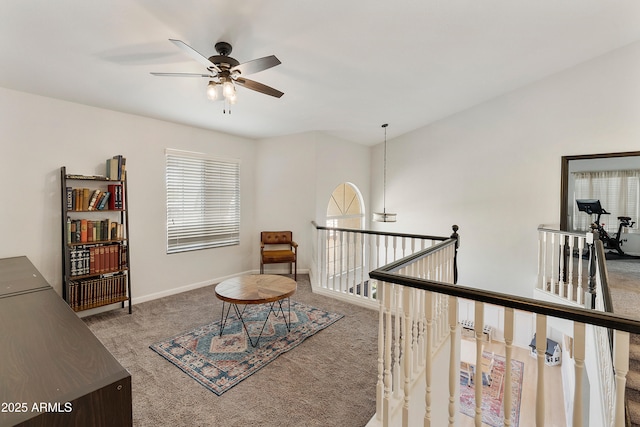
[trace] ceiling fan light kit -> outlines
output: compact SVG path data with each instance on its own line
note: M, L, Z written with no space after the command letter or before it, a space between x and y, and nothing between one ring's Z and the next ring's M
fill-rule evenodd
M397 214L393 213L386 212L386 176L387 154L387 130L388 124L384 124L381 126L384 130L384 148L383 171L383 212L374 212L372 219L375 222L396 222Z
M206 90L207 98L213 101L224 100L226 104L235 104L237 100L236 85L278 98L280 98L284 93L261 83L241 77L271 68L282 63L273 55L242 63L229 56L233 48L228 42L219 42L214 45L218 54L207 58L185 43L180 40L168 39L193 59L205 66L208 74L188 73L165 73L151 72L155 76L184 77L199 77L209 79ZM226 108L222 111L226 113Z

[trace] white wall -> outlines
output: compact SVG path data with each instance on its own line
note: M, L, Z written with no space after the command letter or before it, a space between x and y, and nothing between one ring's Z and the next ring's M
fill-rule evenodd
M348 181L357 185L363 193L368 211L381 209L381 144L371 150L314 132L257 141L116 112L0 89L0 145L4 166L0 172L2 200L6 203L0 212L1 257L27 255L59 292L61 287L59 166L66 165L72 173L99 173L106 158L122 153L128 160L129 178L133 296L139 300L173 292L179 288L257 268L257 232L269 228L292 229L301 245L301 269L307 268L310 252L310 219L322 220L329 194L338 183ZM560 158L564 155L637 150L640 137L640 42L410 133L388 140L387 209L398 213L398 224L372 225L395 231L448 235L454 222L461 227L460 284L531 296L536 274L536 226L559 222ZM241 245L234 247L166 256L165 251L164 148L169 147L209 153L242 159L242 212Z
M377 226L384 229L442 235L449 235L452 223L460 225L459 283L509 293L531 296L537 268L537 225L559 223L560 169L562 155L633 151L638 150L640 138L640 43L636 43L460 113L408 134L393 138L388 142L387 189L387 209L398 213L398 223ZM374 173L372 180L373 207L381 206L381 180ZM382 144L375 148L372 158L372 172L381 169Z
M317 213L325 211L332 189L341 181L352 181L368 196L369 170L369 148L313 133L256 141L215 132L18 92L0 88L0 148L4 164L0 171L0 198L6 202L0 211L0 258L26 255L56 290L61 293L61 257L60 166L66 166L69 174L104 174L105 160L118 153L127 157L129 202L131 272L134 303L208 284L225 277L258 269L258 231L268 229L291 229L300 246L300 270L307 270L310 253L311 219L325 220ZM241 160L241 243L237 246L166 255L165 147L207 153L220 157L235 158Z
M0 140L4 164L0 171L0 195L5 204L0 212L1 257L27 255L53 287L61 293L61 257L60 166L66 166L68 173L85 174L104 174L104 161L116 154L123 154L127 159L129 202L131 272L134 299L141 300L171 292L178 288L241 272L255 267L248 256L254 244L254 196L255 141L141 117L109 111L8 90L0 89ZM239 246L170 255L166 255L166 237L165 168L164 151L167 147L209 153L222 157L241 159L242 212L241 217L241 242Z
M256 240L262 230L292 230L294 238L298 244L299 269L307 269L310 264L312 228L310 221L314 220L320 225L324 225L327 207L331 194L337 185L343 182L350 182L358 186L367 204L369 192L369 180L370 148L336 139L317 132L262 139L257 145L256 188ZM267 265L264 271L281 272L286 270L285 266ZM257 261L259 256L257 247L253 256Z

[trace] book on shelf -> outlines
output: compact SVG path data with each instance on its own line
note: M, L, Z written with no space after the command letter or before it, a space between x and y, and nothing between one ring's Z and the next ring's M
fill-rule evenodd
M94 274L98 275L117 272L127 268L126 261L127 249L125 245L115 244L108 244L106 245L90 246L80 245L73 248L70 251L71 276L82 276Z
M111 193L108 191L104 192L103 192L98 206L98 210L103 210L108 206L107 203L109 199Z
M90 189L87 188L83 188L82 201L81 210L87 211L89 206L90 200Z
M89 211L111 209L122 209L120 208L111 208L108 202L111 197L111 192L97 189L93 190L86 188L75 188L67 187L67 210L72 211ZM122 184L113 184L120 187L120 193L122 192L121 188Z
M74 202L73 193L73 188L71 187L66 187L66 202L67 210L72 210L74 209L73 200Z
M101 192L101 191L97 189L92 192L87 210L95 210L96 208L96 204L100 196Z
M123 200L123 188L122 184L108 184L108 191L111 195L108 200L109 210L120 210L124 209Z
M112 158L106 160L106 174L108 179L121 181L125 179L125 171L126 159L121 155L117 155Z
M124 224L108 219L100 220L78 219L73 219L67 217L66 229L67 243L80 243L103 242L122 240L125 238L124 233L125 229Z
M75 309L84 309L119 301L126 296L126 276L122 274L115 274L108 276L99 278L76 280L69 282L69 288L68 301L71 307Z

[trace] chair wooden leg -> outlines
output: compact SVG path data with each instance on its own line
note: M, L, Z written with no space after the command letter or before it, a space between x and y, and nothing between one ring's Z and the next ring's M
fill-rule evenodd
M297 281L297 259L294 263L294 280Z

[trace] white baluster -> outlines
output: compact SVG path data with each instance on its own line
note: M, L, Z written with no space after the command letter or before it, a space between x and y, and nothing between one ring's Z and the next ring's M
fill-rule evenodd
M346 262L345 261L346 266L344 271L345 283L345 292L349 294L349 282L350 260L351 250L350 241L350 237L352 233L346 231L346 242L343 256ZM356 290L354 286L353 291L354 296L356 291Z
M433 338L432 339L433 331L433 305L432 301L433 297L433 293L429 291L425 291L425 303L426 329L426 334L425 338L426 342L426 355L425 378L425 385L426 389L425 394L425 412L424 427L431 427L431 396L432 374L432 370L433 348L432 344Z
M573 257L575 241L576 236L569 236L569 261L567 282L568 289L567 298L572 301L576 300L573 294L574 290L573 274L574 270L574 266Z
M616 330L614 337L614 360L616 391L615 418L615 427L625 427L625 400L624 398L625 394L626 378L629 368L629 333L627 332Z
M404 322L404 334L406 335L404 339L403 361L404 375L404 394L402 420L403 427L409 427L409 412L410 396L411 370L413 361L411 355L412 355L411 346L413 341L412 334L412 317L413 317L411 304L412 288L407 287L403 287L403 300Z
M476 404L475 413L475 427L482 427L482 391L483 387L482 370L483 327L484 323L484 303L476 301L475 306L474 327L476 343L476 362L474 378L475 390L475 400Z
M544 290L545 274L544 265L545 233L544 231L539 231L538 234L538 279L537 288Z
M411 378L413 379L414 373L418 371L419 361L419 352L418 341L419 335L420 309L421 311L419 304L420 294L422 292L414 288L411 289L412 299L412 320L411 324L412 330L412 341L411 345L412 363L412 373Z
M564 299L565 293L564 284L565 256L565 235L559 235L559 264L560 262L559 271L559 296Z
M576 300L578 304L583 304L584 302L583 280L582 274L583 272L583 254L585 242L585 237L580 237L578 241L578 249L579 253L578 260L578 279L576 296Z
M504 426L511 426L512 402L512 389L513 385L512 380L512 346L514 334L514 309L505 307L504 312L504 329L505 351L505 363L504 392Z
M448 407L449 411L449 426L454 426L456 419L456 395L458 397L460 377L460 365L457 357L458 351L457 347L460 339L459 335L458 318L458 304L457 297L450 296L448 306L449 333L450 343L449 379L449 403Z
M574 321L573 353L575 378L574 400L573 411L573 421L572 425L575 427L583 427L583 393L583 382L585 355L585 325L586 324Z
M340 230L339 235L339 249L338 247L339 255L339 267L338 271L339 277L339 290L341 293L345 291L343 282L344 276L343 272L344 272L343 266L344 250L344 232Z
M383 300L385 304L385 333L384 340L385 348L384 361L385 365L384 374L384 383L383 426L388 426L390 422L391 416L392 381L391 362L392 364L391 353L391 347L392 333L391 324L392 318L391 316L392 285L382 281Z
M547 321L546 316L540 314L536 314L536 341L537 363L537 379L536 402L536 426L543 427L545 423L544 417L545 415L545 401L544 403L545 393L544 371L545 363L546 341L546 327Z
M419 320L418 329L419 327L418 336L418 346L419 354L418 352L419 366L422 367L425 365L426 352L425 345L426 321L425 314L425 291L421 290L418 294L418 312Z
M547 291L547 252L548 247L547 240L547 232L542 232L543 237L541 262L542 264L542 276L541 289Z
M401 240L402 253L402 257L403 259L406 255L406 238L402 237Z
M394 396L399 398L400 388L400 352L401 344L404 339L404 332L401 332L400 326L401 322L401 313L400 309L401 303L401 294L403 287L399 285L394 285L393 308L395 314L394 319L394 343L393 366L392 374L393 376L393 381L392 385Z
M378 378L376 386L376 418L381 421L383 408L382 407L384 392L384 351L385 347L384 324L384 317L386 316L387 310L385 299L381 297L379 300L379 316L378 339Z
M419 346L420 350L420 354L421 366L425 366L427 357L426 350L426 344L425 340L427 339L426 320L426 291L420 291L420 318L421 323L420 327L421 329ZM418 266L417 273L419 278L424 278L426 264L424 258L418 262Z
M551 233L551 237L550 241L551 247L551 260L550 283L550 292L555 295L557 294L556 283L556 277L557 273L556 262L557 258L556 249L556 237L555 233Z
M393 262L397 260L398 259L397 254L397 236L393 236L392 241L392 246L393 250L392 255L393 253L392 259L391 261Z
M321 275L321 279L322 287L326 289L328 288L328 270L329 266L328 259L328 250L329 246L328 239L328 230L322 230L322 238L323 246L321 252L322 259L320 262L320 267L322 272Z

